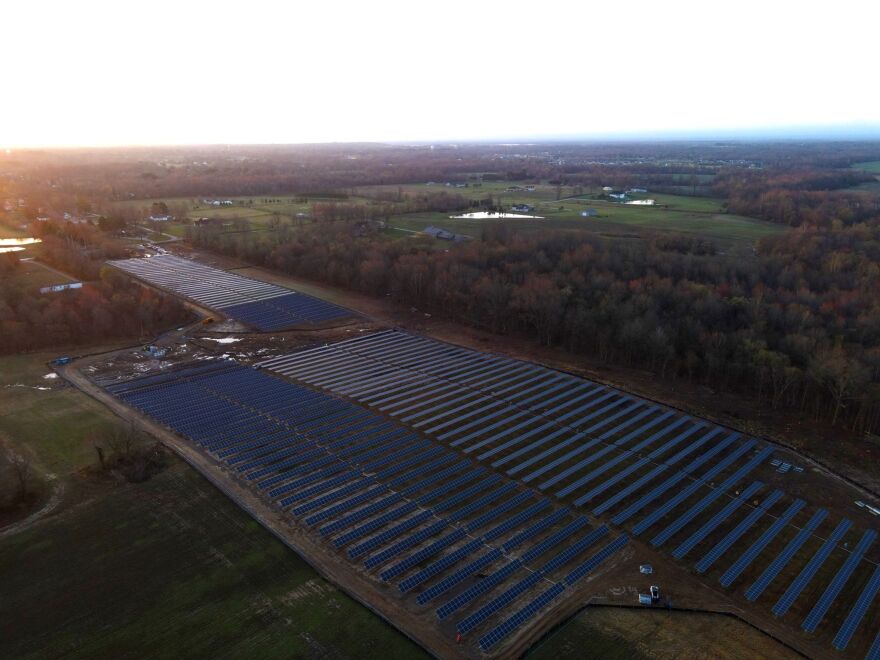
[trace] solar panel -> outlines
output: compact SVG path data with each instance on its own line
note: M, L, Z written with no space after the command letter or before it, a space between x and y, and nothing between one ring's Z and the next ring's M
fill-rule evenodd
M480 647L484 652L488 651L547 605L564 591L563 585L556 583L511 617L493 629L479 640Z
M516 514L507 520L501 523L483 535L484 540L488 542L493 540L524 523L536 514L549 507L551 503L549 499L544 499L530 506L526 509Z
M650 453L607 479L582 495L574 501L576 506L582 506L607 490L636 472L656 458L662 455L698 431L702 427L700 423L685 430ZM611 508L616 502L611 502L603 510Z
M622 534L604 547L587 560L575 568L564 578L564 582L567 586L571 586L583 577L597 568L601 563L624 547L628 542L628 535Z
M683 451L695 451L715 435L721 432L721 428L716 428L705 434L693 442L673 457L665 461L620 490L592 510L594 514L599 515L612 508L634 493L638 492L644 486L653 482L653 480L683 457ZM652 458L660 455L666 449L665 445L608 480L595 489L601 492L650 462ZM575 501L576 503L588 501L588 496L593 496L589 493ZM689 435L700 427L695 427L686 431L682 435ZM674 439L665 444L669 445L675 443L677 439Z
M381 572L380 576L383 581L387 581L411 569L465 537L465 531L459 528L448 534L403 560Z
M752 602L758 598L770 583L790 561L827 515L827 510L821 509L815 512L805 527L796 534L781 553L777 556L752 585L746 593L746 598Z
M464 635L487 619L491 615L513 603L519 596L541 581L543 577L540 572L532 572L494 599L484 605L472 614L459 622L456 627L458 633Z
M471 521L466 526L467 531L471 533L483 527L514 508L524 503L531 498L531 492L523 491L511 498Z
M493 549L493 550L458 570L424 591L417 598L417 602L422 606L437 596L447 591L457 584L486 567L503 556L501 549Z
M879 631L865 659L866 660L880 660L880 633Z
M877 536L877 532L868 528L864 533L859 542L836 574L803 622L801 627L808 632L814 632L838 595L843 588L867 550L873 543Z
M412 512L417 508L417 504L413 502L406 502L405 504L391 511L385 513L335 538L333 542L335 547L339 548L355 540L359 539L391 522L400 518Z
M479 596L491 590L496 586L500 584L516 571L520 569L522 565L521 560L515 559L491 574L483 578L477 583L440 607L436 611L438 618L444 619Z
M841 651L845 649L859 626L876 595L880 589L880 566L877 566L874 571L869 580L838 632L833 641L834 648Z
M633 534L639 534L647 529L699 489L703 484L721 472L750 450L755 441L750 441L740 446L714 466L675 495L633 527ZM674 475L611 519L615 524L620 525L647 505L684 479L694 470L696 465L701 465L711 459L726 447L725 440L702 455L681 471Z
M406 592L453 566L467 556L484 546L481 540L476 539L447 555L429 565L422 570L405 579L399 585L400 592Z
M641 402L636 402L595 424L588 429L562 442L558 443L539 455L543 458L564 448L578 442L581 438L588 437L590 432L615 420L637 409L643 405ZM522 478L527 483L546 473L564 463L574 456L590 449L601 442L598 438L594 438L589 441L578 446L574 449L542 466ZM602 409L588 416L584 420L598 415L611 408L626 402L627 398L616 401Z
M393 545L368 558L364 562L364 566L369 569L374 568L388 561L402 552L419 544L438 533L449 525L445 520L440 520L425 528L419 530L413 534L399 541Z
M339 476L317 485L294 494L279 501L280 506L287 506L297 501L303 500L333 488L337 489L311 500L292 509L291 513L296 516L300 516L310 511L357 492L375 483L375 479L371 477L360 479L343 487L348 482L359 475L355 472L350 471Z
M516 488L515 483L509 482L498 489L487 494L452 513L448 518L453 522L461 520L484 507L494 501L508 494Z
M436 513L445 511L467 500L477 494L497 484L502 479L499 475L493 474L477 483L436 504L432 507Z
M576 447L554 461L555 465L560 465L587 451L597 444L604 442L631 425L657 412L659 408L655 406L651 406L601 434L589 443ZM595 452L551 477L538 486L541 490L545 490L581 470L613 449L615 444L607 446L600 450ZM557 492L556 497L563 497L571 492L577 487L572 484L568 487L564 488ZM625 415L626 410L618 414Z
M567 509L562 508L555 511L512 537L505 542L502 547L503 551L507 553L525 541L535 536L563 519L569 513Z
M348 553L349 557L353 559L374 549L377 548L400 535L420 525L424 522L432 518L433 514L429 511L421 511L416 515L401 522L389 529L349 549Z
M522 554L521 559L525 562L532 562L543 554L569 538L588 524L587 516L581 516L568 524L561 529L555 532Z
M783 495L782 491L775 490L757 507L750 511L747 516L706 554L696 565L697 572L703 573L743 535L763 516L765 512L777 502ZM752 560L748 560L736 569L736 576ZM721 581L724 586L729 586L729 583L725 584L723 576ZM792 516L800 507L792 509ZM735 579L735 574L731 580Z
M720 525L728 520L731 515L754 494L764 486L762 482L754 482L739 495L734 497L718 512L680 544L671 554L677 559L681 559Z
M419 498L419 503L425 507L431 501L456 489L472 481L485 472L482 468L477 468L436 488L428 493Z
M651 420L620 439L589 456L589 462L593 462L613 451L618 449L621 453L591 471L556 493L556 497L564 497L591 481L596 477L641 449L648 444L653 441L650 437L630 449L619 449L627 442L667 419L674 414L671 410ZM658 437L668 432L668 427L652 435L652 439ZM579 469L585 466L587 458L577 464ZM685 422L687 418L682 418L676 423L680 425Z
M700 514L707 506L722 496L736 483L747 475L773 451L772 447L766 447L717 486L713 488L699 501L652 539L651 544L658 547L664 543ZM705 484L721 472L718 465L700 478Z
M790 585L786 591L772 608L773 613L778 617L785 614L825 561L851 526L851 520L843 519L810 560L801 572Z
M559 553L545 564L541 569L542 573L547 574L552 572L560 568L573 559L584 550L594 544L608 533L608 528L604 525L592 531L587 535L568 548Z
M347 515L337 519L324 526L319 529L319 533L323 536L339 531L376 513L403 499L399 493L393 493L377 502L370 504Z

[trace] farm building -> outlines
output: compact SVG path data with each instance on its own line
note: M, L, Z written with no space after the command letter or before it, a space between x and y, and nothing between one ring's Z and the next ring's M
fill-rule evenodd
M423 233L438 239L457 241L455 242L467 240L468 237L464 235L460 235L438 227L430 226L423 230Z
M515 212L522 212L526 213L534 211L534 207L527 204L516 204L511 207L511 210Z
M583 217L596 217L598 216L598 212L594 209L592 208L582 210L580 215Z

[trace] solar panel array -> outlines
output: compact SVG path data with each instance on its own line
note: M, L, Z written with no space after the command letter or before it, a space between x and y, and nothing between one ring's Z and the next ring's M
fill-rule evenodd
M112 265L151 284L221 312L230 317L262 330L279 330L296 325L318 323L355 316L356 313L335 304L273 284L249 278L205 265L192 260L166 254L147 258L138 258L110 261Z
M824 539L825 512L776 488L757 500L774 468L768 466L774 448L764 443L595 382L536 365L467 349L392 329L263 361L260 367L339 395L395 419L493 469L545 491L550 498L567 501L638 535L662 523L649 542L666 549L681 562L692 556L697 575L717 570L720 585L731 590L745 577L744 596L753 602L770 590L774 599L787 600L783 591L804 588L811 570L825 574L806 551ZM519 570L515 557L437 609L440 617L449 616ZM500 535L519 528L502 549L509 552L529 538L529 528L544 536L538 516L528 526L506 521L497 526ZM822 553L838 562L850 553L843 542L844 530L830 541ZM860 581L874 565L860 556L849 563ZM465 571L429 591L438 595L472 574ZM787 585L798 571L805 571L804 585ZM815 616L817 626L831 617L820 607ZM487 568L481 555L467 564ZM761 472L760 481L749 479L753 472Z
M191 440L276 507L328 545L359 564L379 582L397 581L398 592L431 612L443 595L448 602L438 606L442 612L464 611L457 626L468 631L502 622L507 635L530 618L521 614L544 609L547 603L534 593L550 584L558 596L566 587L553 572L583 563L585 551L608 530L604 526L591 531L587 516L575 516L566 508L558 508L480 465L352 403L227 360L189 365L162 375L136 379L108 386L109 392ZM481 570L492 574L469 589L464 584ZM542 567L536 563L542 555L555 553ZM518 611L522 599L531 604Z

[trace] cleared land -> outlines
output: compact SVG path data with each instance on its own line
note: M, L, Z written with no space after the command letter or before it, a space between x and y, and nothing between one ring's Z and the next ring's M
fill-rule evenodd
M632 658L705 658L722 659L757 658L797 658L801 656L775 642L760 632L735 618L703 613L648 611L608 607L587 608L535 645L526 656L529 660L553 660L557 658L581 658L593 660L628 660Z

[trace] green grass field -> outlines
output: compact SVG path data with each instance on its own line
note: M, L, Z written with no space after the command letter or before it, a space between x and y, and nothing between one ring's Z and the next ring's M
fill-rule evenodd
M870 161L866 162L856 163L851 166L854 169L859 169L868 172L880 174L880 161Z
M559 187L547 184L537 184L534 191L505 192L510 187L524 185L505 181L487 181L478 186L470 185L466 188L447 187L442 183L365 186L354 190L348 201L352 203L370 203L377 193L432 193L447 192L475 200L490 196L504 207L525 203L535 207L535 214L545 216L544 220L509 220L511 224L527 231L539 231L543 229L585 230L607 235L642 235L647 232L691 234L716 240L722 249L753 244L757 239L787 231L782 226L760 220L723 213L723 201L715 198L649 193L635 194L634 199L654 199L657 204L653 207L619 204L597 199L599 190L588 191L570 186ZM308 213L312 199L307 203L296 201L295 197L288 195L272 198L260 196L230 198L237 204L231 207L207 207L196 200L172 199L163 200L170 204L186 202L192 206L187 218L212 217L226 219L242 218L248 220L252 230L267 230L274 214L289 222L296 222L296 213ZM431 224L478 238L486 222L481 220L453 220L448 213L417 213L393 216L388 225L404 230L420 231ZM169 233L182 238L186 232L185 224L175 223L163 228ZM595 218L582 218L579 213L586 208L595 208L600 214ZM389 237L402 238L412 235L407 232L389 231ZM147 206L152 199L122 203Z
M10 277L10 281L18 286L24 286L30 288L37 288L75 281L74 280L46 267L41 264L34 261L21 261L17 269Z
M54 473L66 486L60 507L30 528L0 539L0 622L0 658L185 657L242 657L423 658L421 649L324 580L304 562L181 461L171 458L170 466L144 484L95 482L80 470L96 460L91 439L104 437L121 423L110 412L78 391L44 379L48 354L0 358L0 439L31 456L40 471Z
M504 222L523 231L540 231L548 229L582 230L615 236L619 234L640 236L646 233L678 233L695 235L715 240L723 247L735 244L751 243L765 236L775 235L787 231L784 226L741 216L711 212L678 211L657 207L645 207L603 204L584 205L582 201L565 201L541 206L536 212L545 218L540 220L518 219L499 221L449 218L450 214L434 213L411 214L392 218L388 225L418 232L430 225L439 226L454 232L479 237L487 222ZM579 212L590 207L598 210L598 217L583 218ZM408 235L402 232L396 232L401 238Z

